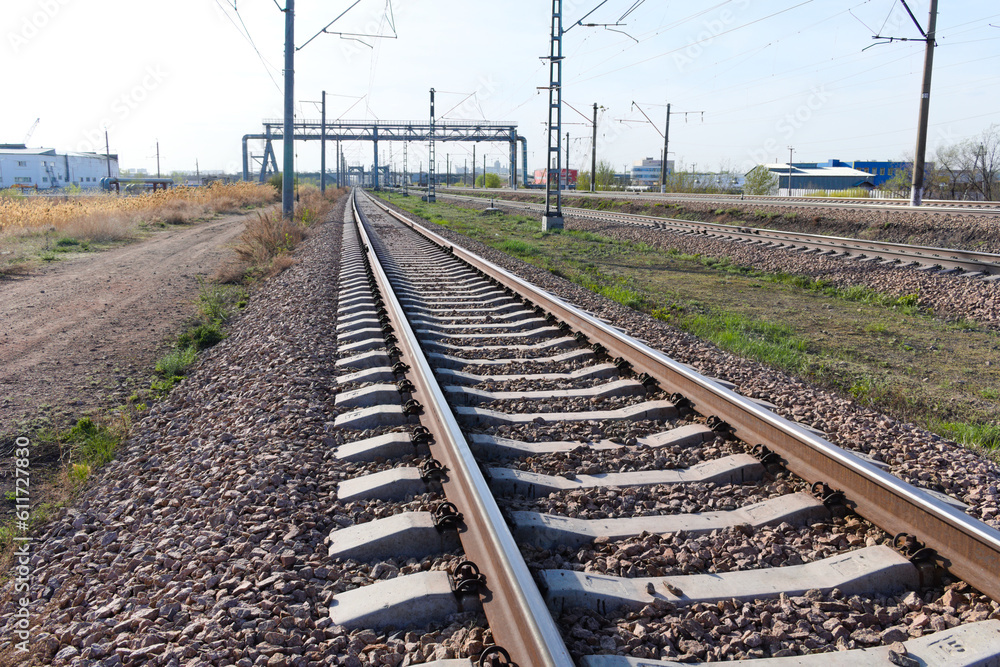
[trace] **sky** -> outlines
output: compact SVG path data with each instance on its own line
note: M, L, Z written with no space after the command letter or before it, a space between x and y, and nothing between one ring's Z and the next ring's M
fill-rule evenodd
M920 32L898 0L564 0L563 95L570 168L589 166L592 104L600 105L597 153L618 168L662 153L666 103L671 104L669 157L689 171L746 170L759 163L787 160L792 146L794 162L904 158L915 146L924 54ZM241 170L241 136L261 132L261 119L282 117L283 92L284 0L21 0L5 4L0 23L6 92L0 108L0 142L21 144L36 118L40 120L27 145L64 151L103 150L105 128L122 167L155 170L158 142L161 170ZM295 97L297 118L318 119L321 91L327 91L327 119L428 121L430 88L435 88L438 119L515 123L528 143L528 169L544 168L549 74L544 56L549 53L552 3L541 0L297 0L295 10ZM995 0L949 0L940 3L931 95L928 160L936 148L976 137L1000 118L1000 7ZM448 155L458 171L471 159L472 144L449 143L436 150L442 172ZM297 170L319 170L319 142L297 143ZM372 165L370 142L343 144L348 164ZM477 144L477 162L507 161L507 144ZM380 161L402 165L402 145L380 141ZM907 0L918 23L927 29L929 0ZM409 171L427 157L425 145L409 144ZM875 34L912 40L889 43L871 39ZM260 155L263 145L251 141L251 153Z

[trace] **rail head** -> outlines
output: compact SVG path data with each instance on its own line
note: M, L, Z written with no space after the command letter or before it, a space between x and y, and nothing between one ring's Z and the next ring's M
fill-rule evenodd
M455 255L549 312L607 349L609 355L620 356L629 361L637 372L645 372L657 380L665 391L684 395L700 414L717 416L729 425L732 433L750 445L763 444L782 457L787 468L809 482L823 482L843 492L855 511L891 534L909 533L938 553L945 567L995 600L1000 601L1000 531L948 505L920 489L867 463L848 451L714 382L656 350L483 258L458 246L420 224L376 201L384 210L436 243L451 249Z

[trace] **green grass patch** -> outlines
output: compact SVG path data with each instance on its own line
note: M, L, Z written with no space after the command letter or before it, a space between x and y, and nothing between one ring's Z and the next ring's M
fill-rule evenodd
M177 349L192 349L196 351L200 351L208 348L220 342L224 339L225 335L222 329L221 321L214 321L210 323L201 323L189 329L179 336L177 343Z
M736 313L698 313L690 315L672 318L679 327L699 337L710 341L725 350L786 370L801 371L807 366L808 341L787 326L755 320Z
M981 397L988 400L994 400L992 401L1000 400L1000 390L993 388L984 388L978 392Z
M520 257L530 257L540 254L539 248L533 244L517 239L508 239L497 245L498 249L508 254Z
M57 434L55 438L56 442L70 448L71 458L83 465L98 468L104 465L112 460L124 434L121 428L111 425L95 422L91 417L83 417L74 426Z
M190 366L194 363L197 358L197 350L193 345L185 348L175 348L162 357L155 365L155 371L166 377L182 376Z
M987 450L995 454L1000 450L1000 425L994 424L933 421L930 426L933 431L964 446L976 449Z

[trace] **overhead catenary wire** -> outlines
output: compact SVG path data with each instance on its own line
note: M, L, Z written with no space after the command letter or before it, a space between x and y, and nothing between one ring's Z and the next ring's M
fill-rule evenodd
M744 24L720 32L707 37L701 38L659 54L645 58L635 63L617 68L583 79L576 80L575 83L590 81L599 78L615 73L632 66L652 61L701 43L744 28L812 3L815 0L804 0L795 5L772 13Z
M283 90L274 77L271 71L274 67L268 63L256 45L245 24L237 8L235 0L226 0L226 2L232 6L243 28L236 24L229 12L222 6L220 0L216 0L216 3L228 19L242 36L246 39L254 50L272 82L280 93Z

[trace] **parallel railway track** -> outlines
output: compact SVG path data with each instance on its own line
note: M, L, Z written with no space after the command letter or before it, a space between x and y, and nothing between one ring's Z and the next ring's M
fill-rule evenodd
M578 606L613 618L647 608L665 609L803 595L901 594L931 583L940 567L999 601L1000 532L954 508L953 503L905 483L855 455L623 333L577 307L543 291L381 205L356 194L357 236L346 235L341 282L341 408L338 426L349 431L378 428L385 432L349 441L337 455L356 460L427 451L432 456L419 467L400 466L340 484L340 498L401 498L425 488L439 489L451 504L439 506L437 518L407 515L333 531L330 556L347 559L378 558L378 541L386 558L413 551L458 550L469 560L450 575L423 571L419 581L402 577L340 594L330 608L334 622L351 627L395 627L482 603L496 647L487 651L480 664L573 665L558 620ZM750 571L740 567L724 574L654 575L620 577L600 574L592 562L568 569L539 567L538 551L641 539L651 534L694 535L738 530L750 535L772 524L844 526L844 512L853 512L882 529L905 553L851 539L808 564ZM687 488L700 490L719 511L684 513L666 509L587 521L536 510L555 503L631 498L645 507L661 507L660 497ZM1000 662L1000 620L945 629L906 646L926 664L942 664L930 640L947 638L960 665ZM592 666L660 663L595 655L578 657L578 664ZM750 488L763 499L748 508L731 501ZM461 543L440 536L457 527ZM449 601L434 613L430 598ZM677 503L699 508L705 500ZM602 465L579 465L584 458Z
M581 219L612 221L743 243L758 244L768 247L812 253L832 257L842 257L900 267L909 267L930 270L960 271L972 277L1000 280L1000 254L954 249L927 247L775 230L753 227L689 221L670 218L568 207L563 207L564 214ZM543 205L524 202L502 201L503 206L536 212L543 210ZM482 198L442 193L440 196L463 201L482 201Z
M723 205L735 204L806 208L830 208L868 210L884 210L942 214L951 213L993 215L1000 214L1000 202L990 201L939 200L924 200L919 208L911 207L908 200L898 199L876 199L833 197L777 197L765 195L744 195L638 192L604 191L597 193L582 191L570 191L571 196L649 201L710 203ZM538 193L537 189L525 191ZM441 192L447 189L437 189Z

